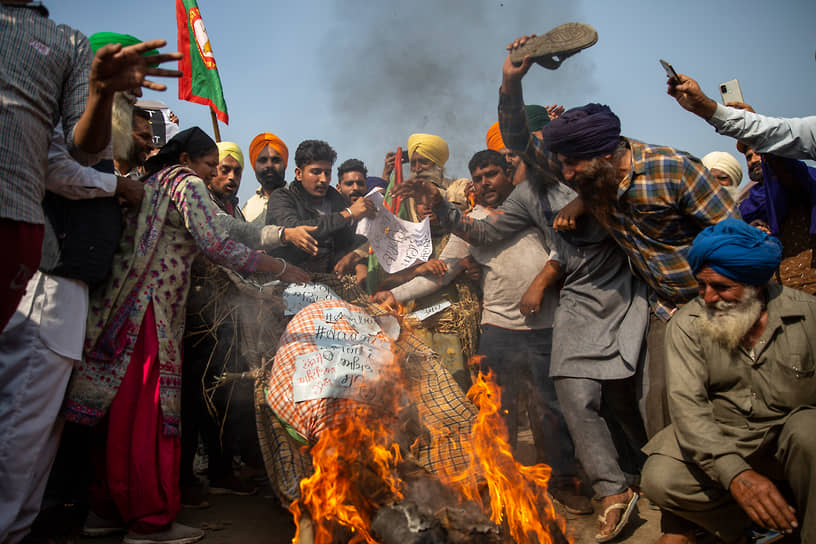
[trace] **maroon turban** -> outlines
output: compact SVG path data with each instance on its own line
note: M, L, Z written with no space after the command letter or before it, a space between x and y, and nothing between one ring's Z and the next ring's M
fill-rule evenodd
M544 145L551 151L573 159L588 159L611 153L617 148L620 138L620 119L605 105L591 103L584 106L570 109L551 122L542 129Z

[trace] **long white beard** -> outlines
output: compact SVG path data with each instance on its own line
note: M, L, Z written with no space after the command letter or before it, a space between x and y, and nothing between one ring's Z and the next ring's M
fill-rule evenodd
M116 160L125 161L131 161L134 149L133 136L133 116L134 104L136 100L135 96L126 92L115 92L112 111L112 144L113 156Z
M706 306L706 310L701 317L701 329L703 333L726 348L730 351L736 350L748 332L754 325L761 315L763 308L763 303L759 295L760 289L753 287L746 287L742 299L738 302L717 301L712 307Z

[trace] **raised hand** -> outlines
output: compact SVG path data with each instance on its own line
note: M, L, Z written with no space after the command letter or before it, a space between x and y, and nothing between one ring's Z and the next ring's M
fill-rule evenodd
M152 40L125 47L120 44L109 44L98 50L93 60L90 73L90 81L91 91L104 95L111 95L117 91L131 91L141 97L141 87L159 91L167 90L165 85L145 79L150 76L165 77L179 77L183 74L178 70L164 69L152 66L168 62L180 60L183 56L180 52L165 53L143 56L143 53L166 45L166 40Z

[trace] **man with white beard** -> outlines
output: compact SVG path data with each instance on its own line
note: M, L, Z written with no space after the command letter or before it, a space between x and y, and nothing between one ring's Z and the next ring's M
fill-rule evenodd
M661 544L695 542L695 530L699 526L727 543L744 541L747 529L754 525L784 534L800 531L801 543L816 543L816 502L808 499L816 494L816 432L816 298L769 281L781 261L782 247L777 239L737 219L730 218L703 230L694 240L687 259L699 283L699 296L681 308L669 323L666 338L667 387L672 424L661 431L643 449L649 456L642 472L644 494L663 509Z

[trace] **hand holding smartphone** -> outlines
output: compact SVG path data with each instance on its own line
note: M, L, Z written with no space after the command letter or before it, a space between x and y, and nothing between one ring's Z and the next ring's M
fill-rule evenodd
M661 58L659 61L663 67L668 77L678 83L680 82L678 75L673 66Z
M743 96L737 79L733 79L720 84L720 91L723 105L732 102L737 102L744 103Z

